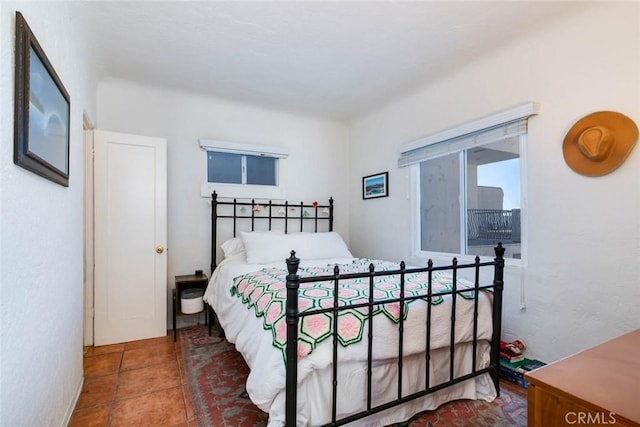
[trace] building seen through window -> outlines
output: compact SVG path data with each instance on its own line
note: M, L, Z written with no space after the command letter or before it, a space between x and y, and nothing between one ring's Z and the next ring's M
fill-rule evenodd
M470 148L420 162L419 172L420 228L420 250L430 252L458 253L470 255L494 256L493 248L500 241L507 248L506 257L520 259L521 249L520 157L518 137L508 139Z

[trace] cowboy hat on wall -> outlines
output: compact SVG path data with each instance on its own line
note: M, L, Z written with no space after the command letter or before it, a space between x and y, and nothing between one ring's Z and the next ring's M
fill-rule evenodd
M566 134L563 144L563 154L566 162L571 169L580 174L592 177L602 176L613 171L623 163L635 145L638 139L638 127L630 118L620 113L611 111L600 111L585 116L576 122Z

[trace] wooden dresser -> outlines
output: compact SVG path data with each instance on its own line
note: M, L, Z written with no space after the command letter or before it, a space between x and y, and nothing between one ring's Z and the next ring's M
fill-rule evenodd
M579 426L640 426L640 329L541 368L524 375L528 383L528 427Z

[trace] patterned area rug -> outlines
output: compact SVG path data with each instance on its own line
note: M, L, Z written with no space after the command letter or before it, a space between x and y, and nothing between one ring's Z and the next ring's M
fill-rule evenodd
M265 427L268 420L268 414L264 413L251 402L245 390L245 383L249 370L241 355L236 351L234 346L221 337L208 335L208 328L203 326L180 329L181 350L189 392L196 422L198 427Z
M199 427L265 427L269 417L250 402L244 387L249 370L241 356L232 345L223 338L215 336L209 337L207 328L203 326L180 329L181 349L185 372L196 422ZM412 427L487 426L526 427L526 399L521 391L508 384L501 388L501 397L492 402L462 400L443 405L435 411L425 412L404 426Z

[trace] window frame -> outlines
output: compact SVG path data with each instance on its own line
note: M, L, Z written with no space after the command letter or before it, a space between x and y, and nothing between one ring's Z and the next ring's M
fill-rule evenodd
M205 146L201 144L203 155L203 183L201 186L200 196L204 198L210 198L214 190L218 193L219 197L236 198L251 198L282 199L286 199L286 188L282 185L281 174L281 160L286 159L286 155L264 155L274 159L275 163L275 185L246 184L246 156L260 156L254 152L245 152L241 150L233 150L221 149L211 146ZM243 183L226 183L208 182L208 152L218 152L234 154L241 156L242 178Z
M460 164L460 185L458 195L461 201L460 206L461 211L460 230L465 230L460 235L460 253L453 253L433 251L426 251L421 249L421 229L422 225L420 207L420 162L407 166L408 170L411 211L411 255L418 259L435 259L456 257L460 263L471 263L475 261L475 255L461 253L467 251L467 215L465 211L467 206L467 195L465 191L467 170L466 155L460 155L462 151L458 151ZM521 258L505 258L505 265L524 267L528 264L528 218L526 169L527 161L527 133L519 135L520 182L521 226L521 240L520 247ZM481 256L481 261L490 261L493 257Z

